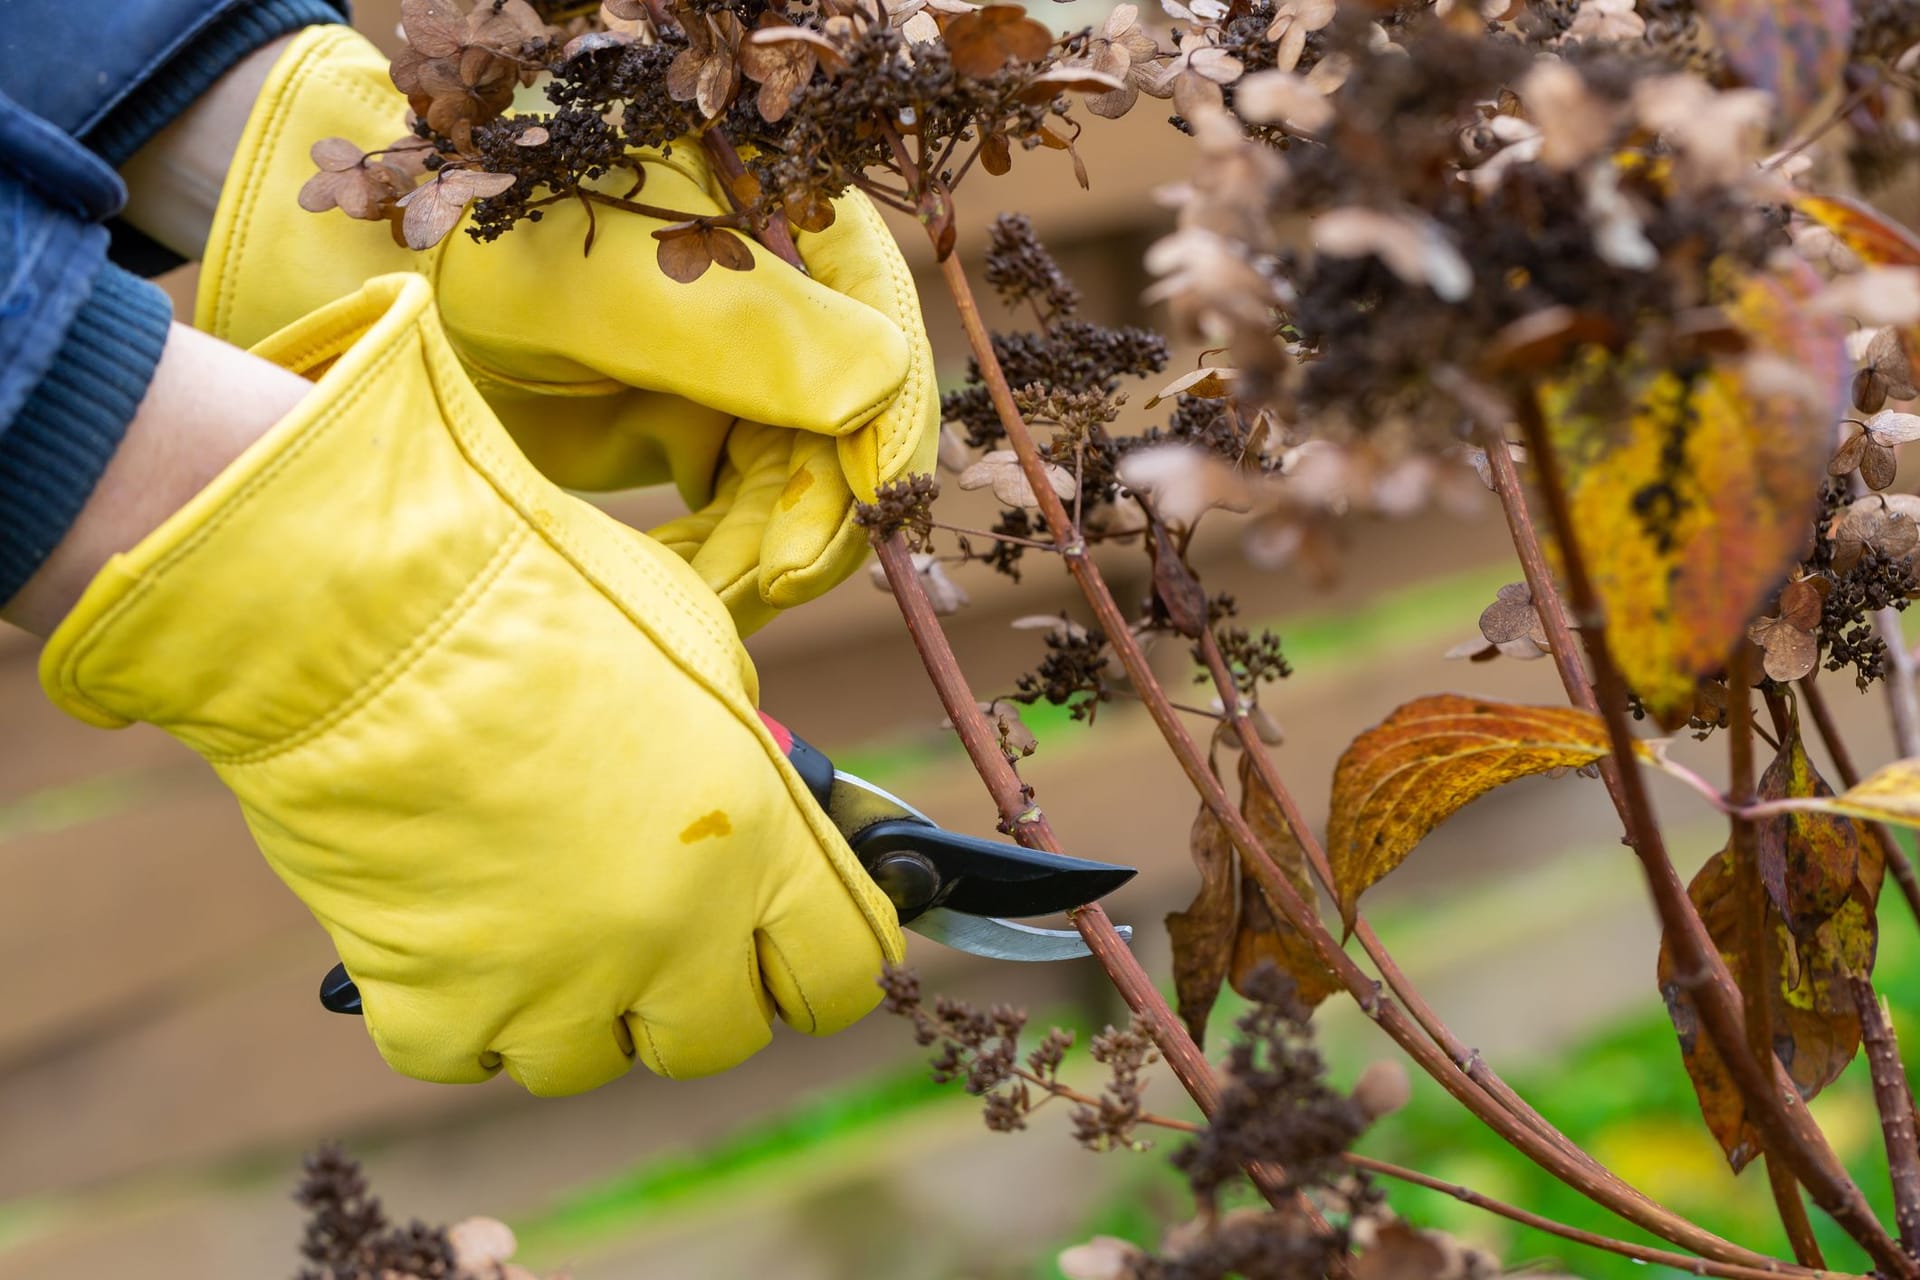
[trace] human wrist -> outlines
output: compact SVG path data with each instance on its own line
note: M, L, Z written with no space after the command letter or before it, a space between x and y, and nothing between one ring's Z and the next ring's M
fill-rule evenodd
M275 64L296 36L289 30L244 54L128 157L119 169L129 193L122 219L162 245L190 260L203 256L219 197L252 107Z
M303 398L311 385L298 376L174 322L125 432L77 515L31 576L0 608L0 616L35 634L49 635L109 558L133 547L181 507Z

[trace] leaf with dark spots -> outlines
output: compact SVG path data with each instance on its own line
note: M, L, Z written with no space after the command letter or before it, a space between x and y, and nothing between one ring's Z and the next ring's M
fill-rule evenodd
M1325 966L1311 940L1271 908L1253 875L1243 873L1239 916L1228 977L1234 990L1252 1000L1248 980L1262 963L1271 963L1294 979L1297 998L1311 1008L1342 989L1342 982ZM1241 754L1242 812L1267 854L1281 869L1311 910L1319 900L1310 880L1305 855L1275 800L1260 780L1249 753Z
M1203 1044L1207 1020L1229 968L1236 924L1237 861L1227 830L1203 802L1191 829L1189 850L1201 875L1200 889L1186 910L1167 914L1166 923L1172 945L1177 1009L1196 1044Z
M1768 893L1749 879L1755 870L1737 868L1731 846L1708 861L1688 888L1715 945L1738 983L1747 972L1743 920L1748 914L1747 892L1758 896L1769 1017L1775 1052L1803 1099L1811 1099L1836 1078L1858 1050L1861 1026L1845 980L1871 972L1877 943L1878 848L1867 841L1856 877L1840 908L1804 938L1796 938ZM1704 1118L1736 1173L1760 1151L1759 1135L1747 1119L1743 1100L1699 1019L1695 998L1679 972L1670 943L1663 937L1657 977Z
M1860 833L1851 819L1817 812L1789 812L1756 822L1756 848L1760 874L1770 899L1796 938L1806 939L1845 903L1858 875L1861 852ZM1760 779L1756 793L1762 801L1791 797L1832 796L1832 790L1814 768L1795 725L1779 753Z
M1799 267L1745 281L1727 311L1751 343L1748 354L1668 368L1635 347L1616 357L1592 350L1569 376L1544 384L1541 400L1549 441L1565 478L1572 523L1607 621L1607 642L1615 660L1656 721L1669 730L1687 722L1699 679L1719 671L1760 607L1796 560L1832 444L1825 424L1839 416L1850 377L1839 326L1806 304L1819 285L1808 269Z
M1361 893L1400 864L1426 834L1466 804L1508 781L1558 768L1581 767L1609 753L1609 741L1599 716L1574 708L1509 704L1451 694L1422 697L1399 707L1383 723L1357 736L1336 765L1326 847L1343 920L1351 927Z

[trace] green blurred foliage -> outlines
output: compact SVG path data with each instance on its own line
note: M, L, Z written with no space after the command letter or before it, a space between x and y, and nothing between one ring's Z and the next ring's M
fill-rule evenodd
M1633 1186L1726 1238L1784 1259L1792 1257L1758 1161L1736 1179L1703 1124L1670 1024L1656 1006L1538 1065L1505 1073L1509 1082L1554 1124ZM1367 1136L1360 1150L1590 1231L1658 1246L1664 1243L1626 1224L1544 1172L1488 1131L1430 1079L1416 1072L1413 1101ZM1389 1203L1400 1215L1420 1225L1443 1229L1493 1252L1512 1270L1559 1272L1592 1280L1681 1276L1686 1273L1637 1263L1511 1223L1437 1192L1388 1182ZM1892 1224L1892 1205L1882 1138L1863 1055L1809 1107L1882 1219ZM1894 1027L1908 1036L1902 1047L1911 1072L1920 1014L1920 938L1905 902L1890 884L1881 905L1883 934L1874 980L1891 1007ZM1101 1207L1062 1246L1102 1233L1151 1245L1172 1219L1159 1212L1178 1200L1179 1180L1158 1160L1123 1197ZM1812 1215L1829 1267L1858 1273L1869 1269L1866 1256L1815 1208ZM1336 1052L1335 1077L1350 1080L1362 1063ZM1061 1274L1049 1259L1037 1259L1033 1275L1053 1280ZM1653 987L1652 956L1647 957L1647 983Z

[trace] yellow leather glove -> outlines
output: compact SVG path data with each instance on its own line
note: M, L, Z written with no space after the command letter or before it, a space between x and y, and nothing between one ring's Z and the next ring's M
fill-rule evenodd
M446 330L477 385L534 462L560 485L597 491L674 481L693 514L653 532L696 567L746 632L847 578L867 554L865 536L850 520L853 500L871 501L877 484L931 469L939 421L932 362L910 274L880 216L863 196L843 199L830 229L796 237L811 279L753 245L756 267L745 273L712 268L691 285L668 280L656 267L655 219L602 209L591 256L583 256L587 217L577 202L562 202L494 244L477 245L458 228L432 250L417 254L395 245L384 225L299 209L296 193L316 169L307 152L317 139L338 135L371 150L403 133L406 102L388 77L388 59L350 28L331 26L306 30L279 59L252 112L216 213L200 283L196 325L245 346L382 272L416 270L434 279ZM722 213L721 193L694 144L683 144L670 160L648 159L644 200L691 213Z
M318 381L303 403L145 541L105 566L43 651L41 682L62 708L99 726L155 722L205 756L236 795L264 855L325 927L363 996L367 1028L387 1062L406 1074L442 1082L482 1081L501 1067L537 1095L584 1091L624 1073L634 1055L657 1073L684 1077L726 1069L768 1042L773 1012L810 1034L842 1029L876 1004L881 963L903 954L894 914L756 717L754 673L723 607L681 559L549 483L520 454L450 353L423 278L382 277L262 343L256 352Z

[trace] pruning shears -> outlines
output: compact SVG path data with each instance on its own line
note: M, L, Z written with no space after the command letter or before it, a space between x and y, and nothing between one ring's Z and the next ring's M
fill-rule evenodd
M1134 868L1062 856L945 830L907 803L862 778L836 768L825 755L762 712L762 718L781 750L847 841L869 875L895 905L901 925L952 948L995 959L1023 961L1064 960L1090 954L1078 932L1029 926L1006 917L1032 917L1071 910L1094 902L1132 878ZM334 965L321 982L320 1001L332 1013L361 1014L360 993L343 965Z

